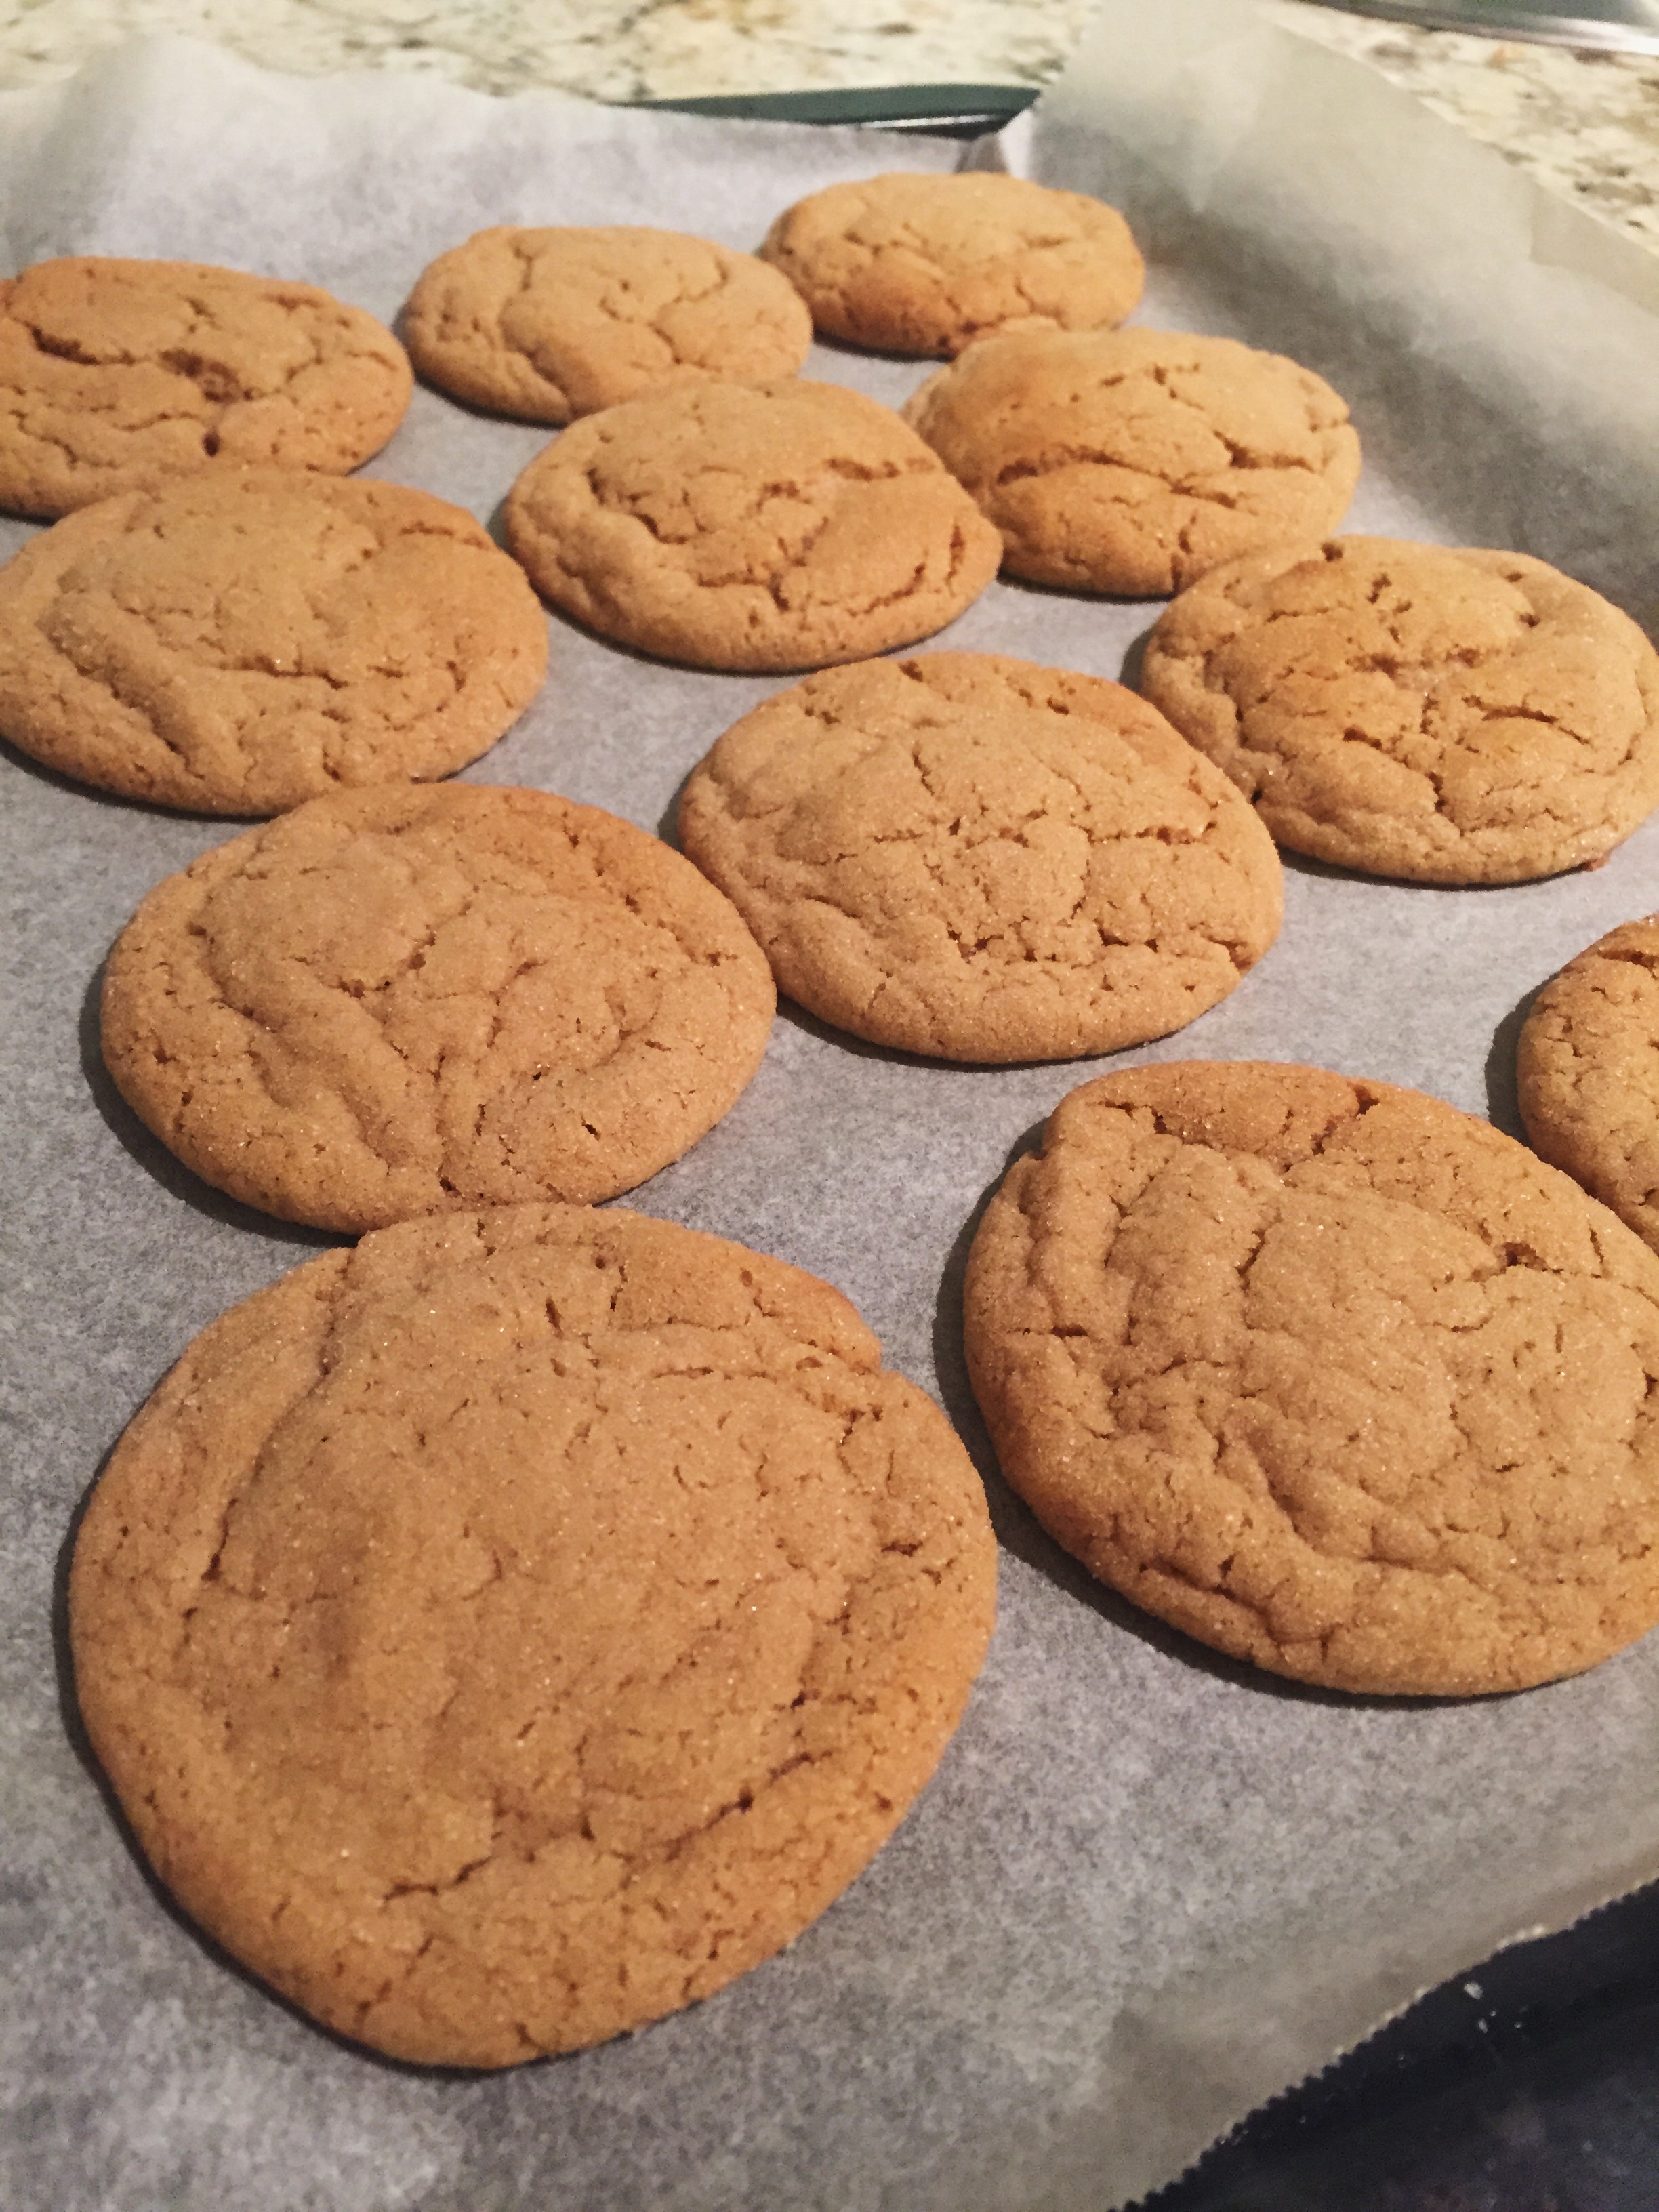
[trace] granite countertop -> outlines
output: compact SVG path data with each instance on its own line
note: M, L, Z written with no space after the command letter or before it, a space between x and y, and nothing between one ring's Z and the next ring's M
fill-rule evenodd
M1061 70L1091 15L1095 0L12 0L0 3L0 88L65 76L105 47L145 31L167 30L210 38L267 67L307 74L367 67L435 72L494 94L552 85L608 100L945 82L1042 84ZM1659 253L1659 58L1595 54L1412 28L1289 0L1266 0L1279 22L1370 65L1532 173L1543 185Z

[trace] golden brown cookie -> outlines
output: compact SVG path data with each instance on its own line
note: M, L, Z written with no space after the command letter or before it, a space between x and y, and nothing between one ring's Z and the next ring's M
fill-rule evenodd
M233 466L268 465L343 475L381 449L402 420L412 387L409 362L394 337L370 314L310 285L190 263L71 257L40 263L0 285L0 508L51 518L118 494L149 489L211 462Z
M793 374L805 362L811 343L811 316L786 277L756 258L688 234L637 227L528 228L503 226L483 231L430 264L416 283L404 313L404 333L416 370L437 387L473 404L536 422L560 424L648 392L712 380L757 383Z
M252 1971L335 2030L406 2060L495 2068L599 2042L707 1996L795 1938L866 1866L926 1784L959 1718L993 1626L995 1545L969 1455L931 1401L881 1364L878 1342L829 1285L734 1243L625 1212L540 1205L400 1225L311 1261L204 1330L125 1433L94 1495L76 1542L70 1606L76 1689L90 1738L152 1866L187 1911Z
M634 400L573 425L522 471L505 505L507 541L546 599L606 636L649 653L699 666L738 671L792 671L862 658L931 635L966 609L997 572L997 535L921 441L892 411L845 387L794 379L757 387L712 383Z
M1176 1062L1104 1077L1071 1093L1050 1119L1041 1155L1018 1162L988 1210L969 1258L966 1299L968 1363L1006 1474L1062 1544L1135 1603L1220 1650L1293 1678L1352 1692L1463 1694L1520 1688L1594 1665L1659 1622L1659 1260L1603 1207L1492 1127L1421 1094L1303 1066Z
M765 958L727 900L670 848L614 816L538 791L454 784L331 793L210 852L149 893L111 952L102 994L102 1051L118 1086L148 1127L204 1180L267 1212L349 1233L422 1214L549 1197L596 1201L635 1185L685 1152L731 1108L760 1064L776 1002Z
M1577 957L1539 994L1522 1026L1517 1058L1519 1103L1528 1136L1540 1156L1574 1177L1659 1251L1659 915L1620 926Z
M1359 446L1343 402L1320 378L1291 361L1223 339L1139 329L1115 332L1030 331L987 340L922 384L903 412L1003 534L1005 568L1030 581L1137 598L1182 590L1218 563L1284 538L1314 537L1334 526L1346 508L1360 473Z
M445 776L491 746L534 695L546 669L547 622L520 569L463 510L404 485L276 471L199 471L153 493L131 493L80 511L42 533L0 572L0 734L54 769L124 796L213 813L271 814L335 787Z
M766 951L780 988L817 1015L874 1042L958 1060L1006 1062L1108 1052L1180 1028L1231 992L1278 934L1282 880L1271 841L1232 787L1133 694L1110 682L996 656L940 653L900 662L879 659L819 675L766 702L724 735L685 785L678 818L683 848L734 902Z
M1540 877L1599 858L1629 835L1659 802L1659 657L1634 623L1589 589L1527 556L1358 537L1273 548L1212 571L1172 604L1155 628L1143 658L1142 690L1253 800L1279 844L1337 865L1436 884L1508 883Z
M831 186L794 204L775 221L761 251L800 291L817 331L856 344L906 354L954 356L981 336L1012 329L1097 330L1120 324L1139 301L1145 265L1121 214L1092 197L1056 190L1007 174L970 172L935 175L898 173Z

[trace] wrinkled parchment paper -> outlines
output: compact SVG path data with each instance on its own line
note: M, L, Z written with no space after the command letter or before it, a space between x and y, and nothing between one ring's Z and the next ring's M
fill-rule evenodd
M939 1395L980 1460L1003 1544L1000 1624L986 1673L936 1780L873 1868L792 1948L716 1998L623 2043L498 2076L446 2075L387 2063L325 2036L250 1982L170 1911L125 1841L80 1746L62 1650L62 1569L76 1504L131 1412L200 1327L327 1241L256 1216L197 1183L142 1131L100 1073L92 1010L100 960L140 896L232 828L101 799L9 756L0 759L7 1146L3 1322L9 1430L0 1498L3 2007L0 2201L17 2212L1101 2212L1170 2178L1251 2106L1322 2063L1419 1990L1659 1871L1659 1636L1577 1680L1490 1702L1367 1701L1298 1689L1212 1657L1094 1587L1000 1485L965 1385L959 1346L960 1269L981 1201L1056 1101L1099 1063L976 1072L873 1050L785 1008L760 1075L724 1124L630 1201L803 1264L852 1296L898 1366ZM1231 331L1300 354L1352 398L1369 459L1351 527L1522 547L1561 563L1647 617L1659 597L1659 324L1511 170L1358 66L1261 24L1237 0L1116 0L1024 142L1034 173L1118 197L1155 252L1143 322ZM282 80L185 41L153 41L108 58L66 87L0 100L0 244L12 265L70 249L193 257L310 278L392 316L425 259L488 221L645 221L752 246L783 204L834 179L955 160L943 143L614 113L545 94L500 103L425 79ZM1659 820L1595 872L1516 889L1450 891L1387 884L1291 861L1283 939L1231 1000L1143 1056L1299 1059L1420 1086L1514 1129L1512 1047L1528 994L1613 923L1659 906ZM692 763L775 681L693 673L622 654L556 620L546 691L471 777L548 787L658 829ZM1158 611L997 584L943 639L1114 675ZM374 471L428 487L489 518L546 432L474 416L425 392ZM811 372L898 401L926 368L820 348Z

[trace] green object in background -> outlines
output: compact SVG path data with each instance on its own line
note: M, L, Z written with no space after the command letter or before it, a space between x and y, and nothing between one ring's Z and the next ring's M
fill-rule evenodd
M1042 88L1030 85L936 84L641 100L625 104L641 108L731 118L915 130L967 138L1000 130L1034 103Z

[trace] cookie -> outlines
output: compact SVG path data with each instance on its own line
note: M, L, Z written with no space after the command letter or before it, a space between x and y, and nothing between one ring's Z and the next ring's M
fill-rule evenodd
M147 1126L204 1181L267 1212L347 1234L427 1213L550 1197L593 1202L638 1184L686 1151L730 1109L761 1062L775 1004L765 958L728 902L677 853L623 820L543 792L459 785L330 793L208 853L146 897L111 953L101 996L103 1054L120 1091Z
M881 1366L879 1346L841 1294L801 1271L720 1239L625 1212L542 1205L400 1225L311 1261L204 1330L125 1432L94 1494L76 1543L69 1599L76 1686L90 1738L153 1868L189 1913L252 1971L331 2028L404 2060L495 2068L599 2042L706 1996L798 1936L873 1857L931 1775L960 1717L993 1626L995 1549L979 1478L945 1419L920 1390Z
M998 537L925 444L889 410L845 387L793 379L755 387L710 383L633 400L571 426L521 473L505 505L507 541L546 599L607 637L660 657L729 671L791 671L863 658L929 635L964 611L997 572Z
M819 675L766 702L724 735L685 785L678 818L683 848L732 900L766 951L780 988L814 1013L873 1042L952 1060L1002 1063L1107 1052L1179 1029L1229 993L1277 935L1283 884L1273 843L1237 793L1133 694L1110 682L996 656L940 653L901 662L880 659Z
M651 391L712 380L757 383L795 374L811 343L811 316L787 279L761 259L688 234L637 227L527 228L506 226L484 230L433 262L418 279L404 312L405 338L416 372L438 388L477 406L536 422L560 424Z
M989 1206L969 1257L965 1310L969 1370L1006 1476L1060 1542L1138 1606L1222 1651L1289 1677L1345 1691L1459 1695L1520 1688L1593 1666L1659 1622L1659 1260L1606 1210L1492 1127L1419 1093L1301 1066L1176 1062L1104 1077L1071 1093L1049 1120L1041 1156L1019 1160Z
M1587 587L1526 556L1358 537L1272 548L1212 571L1170 606L1151 635L1140 679L1145 694L1252 799L1279 844L1341 866L1435 884L1498 884L1531 879L1601 858L1659 805L1659 657L1634 623Z
M1519 1105L1530 1141L1543 1158L1576 1179L1656 1249L1659 1251L1659 915L1618 927L1576 957L1538 994L1521 1029L1517 1060Z
M374 317L310 285L191 263L70 257L39 263L0 286L0 508L52 519L112 495L151 489L204 465L266 465L343 475L380 450L402 421L413 386L409 363L397 340Z
M1012 175L984 172L933 175L898 173L831 186L794 204L774 222L761 252L799 290L818 331L856 344L909 355L955 355L980 337L1012 329L1097 330L1121 323L1141 297L1145 264L1119 211L1089 196L1052 189Z
M0 572L0 734L58 771L126 797L213 813L271 814L336 787L444 776L489 749L534 696L547 665L547 622L520 569L463 510L403 485L275 471L200 471L152 493L131 493L79 511L41 534Z
M1138 598L1181 591L1217 564L1285 538L1316 536L1334 526L1346 508L1360 473L1359 446L1343 402L1320 378L1291 361L1225 339L1138 329L1116 332L1030 331L988 340L923 383L903 412L1003 534L1003 567L1028 581Z

